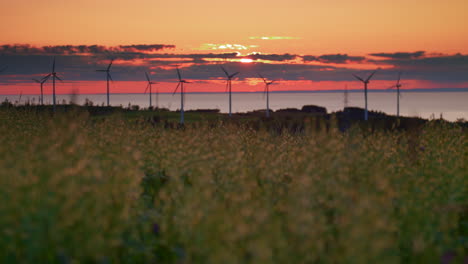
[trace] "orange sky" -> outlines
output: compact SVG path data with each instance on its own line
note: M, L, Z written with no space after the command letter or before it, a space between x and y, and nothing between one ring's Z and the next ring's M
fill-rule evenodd
M134 44L156 44L175 45L176 49L160 49L157 53L176 53L182 57L148 57L116 60L114 70L116 82L112 86L113 92L140 92L137 87L145 87L143 73L148 70L161 85L162 91L171 91L175 81L175 67L179 67L196 82L191 85L192 91L224 91L224 84L217 80L224 78L218 64L227 66L229 70L242 72L235 88L239 91L255 91L263 89L261 84L251 85L257 70L272 78L282 79L281 85L273 88L283 90L315 90L342 89L346 82L352 90L363 86L352 77L351 73L368 74L368 70L381 69L373 83L372 89L382 89L393 83L398 71L406 72L406 88L466 88L468 83L464 73L468 68L468 37L467 0L287 0L241 0L233 1L211 0L82 0L78 1L50 0L18 0L0 2L0 45L25 44L35 47L63 45L100 45L112 48ZM47 74L52 58L61 54L33 54L19 54L3 52L0 47L0 71L5 66L10 66L0 77L3 94L17 94L19 90L28 93L37 93L37 86L30 79ZM106 67L110 57L86 54L87 60L62 54L57 59L58 70L66 81L58 92L64 94L76 89L83 93L103 93L105 76L96 74L94 69ZM238 63L244 56L256 52L283 56L287 54L300 55L290 60L276 60L256 59L249 65ZM240 51L239 59L189 57L202 53L223 53ZM322 56L351 56L343 62L319 58ZM402 59L393 54L402 53L423 54ZM313 55L320 59L307 60L301 55ZM376 57L370 53L388 55Z
M232 1L210 0L182 0L176 1L144 0L86 0L74 1L52 0L19 0L17 1L3 1L0 5L0 20L1 44L25 43L36 45L89 44L109 45L136 44L173 44L177 46L176 52L189 52L197 50L203 43L227 43L259 46L249 51L304 54L349 53L356 55L378 52L388 52L424 50L428 52L455 53L468 53L468 21L465 14L468 9L468 0L395 0L391 1L373 0L291 0L287 1L267 0L242 0ZM296 38L288 40L253 40L248 38L256 36L287 36Z

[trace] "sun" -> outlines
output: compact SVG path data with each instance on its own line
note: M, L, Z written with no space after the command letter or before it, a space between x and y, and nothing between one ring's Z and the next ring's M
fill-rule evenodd
M252 59L244 58L239 60L241 61L239 62L244 63L251 63L254 61Z

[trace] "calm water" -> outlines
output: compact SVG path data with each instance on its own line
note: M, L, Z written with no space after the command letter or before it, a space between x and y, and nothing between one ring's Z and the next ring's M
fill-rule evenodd
M442 114L443 118L453 121L459 118L468 119L468 92L404 92L400 101L400 111L403 116L416 116L427 118L433 116L437 118ZM316 105L326 107L328 112L338 111L344 108L344 93L296 92L292 93L270 93L270 108L274 110L285 108L300 108L305 105ZM193 93L186 95L185 109L219 109L223 112L228 112L228 95L223 93ZM244 112L266 108L266 102L263 93L233 93L233 112ZM396 114L396 92L369 92L368 97L369 109L384 112L390 114ZM149 107L149 96L144 94L112 94L110 98L112 105L121 105L125 107L129 104ZM159 106L175 110L180 108L180 94L160 94L157 101ZM86 98L99 105L106 101L106 94L85 94L76 96L75 101L79 104L83 104ZM348 106L364 107L363 93L351 92L348 96ZM7 98L13 102L18 101L19 95L0 95L1 102ZM27 99L37 102L38 95L23 95L21 100L23 104ZM63 100L70 101L71 95L57 95L59 102ZM45 102L50 104L52 100L52 95L45 95ZM153 94L153 107L156 103L156 96Z

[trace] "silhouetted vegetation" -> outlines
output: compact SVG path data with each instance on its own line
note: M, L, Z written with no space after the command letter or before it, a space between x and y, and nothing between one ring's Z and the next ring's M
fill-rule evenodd
M345 131L354 125L357 125L370 131L381 130L414 130L418 131L428 120L416 117L399 117L388 115L382 112L369 111L369 121L363 121L364 109L355 107L346 107L344 110L332 113L327 113L326 108L312 105L305 105L302 109L292 108L280 109L276 111L270 110L271 116L268 118L265 117L265 110L258 110L245 113L234 113L231 118L226 114L220 113L219 109L204 109L186 110L186 122L190 123L202 121L215 122L223 121L243 126L248 125L253 128L258 129L262 128L281 133L285 131L293 133L301 133L304 129L306 122L315 123L314 127L329 127L331 122L335 122L341 131ZM124 118L135 119L143 119L149 122L153 125L163 123L165 127L178 127L179 117L179 110L171 111L166 108L141 108L138 106L129 104L127 107L117 106L103 106L95 105L91 100L86 100L85 104L81 106L74 104L68 104L65 101L58 105L56 111L60 113L77 112L89 114L92 117L102 117L120 113ZM0 109L13 108L20 111L40 113L45 112L53 115L53 107L50 105L40 105L30 104L16 105L6 100L0 105ZM465 119L460 119L456 122L450 122L440 119L436 122L455 123L464 128L468 128L468 123Z
M312 105L306 105L302 107L301 111L304 112L308 113L323 114L327 114L327 112L326 108Z

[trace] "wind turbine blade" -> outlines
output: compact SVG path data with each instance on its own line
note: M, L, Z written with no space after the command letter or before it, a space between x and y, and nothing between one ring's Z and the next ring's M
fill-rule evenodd
M111 59L110 63L107 68L107 71L109 71L113 63L114 59Z
M228 78L229 76L229 75L225 68L222 66L220 66L223 71Z
M180 70L177 68L176 68L179 81L182 81L182 76L181 78Z
M49 76L52 76L52 73L49 74L42 78L42 80L47 80L51 77Z
M150 79L147 73L145 71L146 80L147 78L148 83L151 83Z
M44 80L48 80L52 74L49 74L45 76L41 79Z
M56 75L55 74L55 78L62 82L64 81Z
M397 85L401 84L400 83L402 72L399 72L398 76Z
M372 72L366 80L367 83L373 76L376 72L376 70L373 72Z
M392 86L387 88L387 90L389 90L393 89L397 87L398 86L394 85Z
M42 82L36 79L31 79L37 83L41 83Z
M266 79L259 73L257 71L258 76L262 79L263 79L264 82L267 83Z
M150 86L150 85L149 83L146 87L145 92L144 90L145 95L146 93Z
M107 74L109 79L113 82L113 80L109 72L108 74Z
M229 76L229 78L232 78L239 74L241 72L237 72Z
M174 91L172 95L174 96L177 91L179 88L181 84L181 82L179 82Z
M226 83L225 92L227 92L229 88L229 82L227 81Z
M362 82L365 82L363 79L358 76L354 74L352 74L354 77Z

